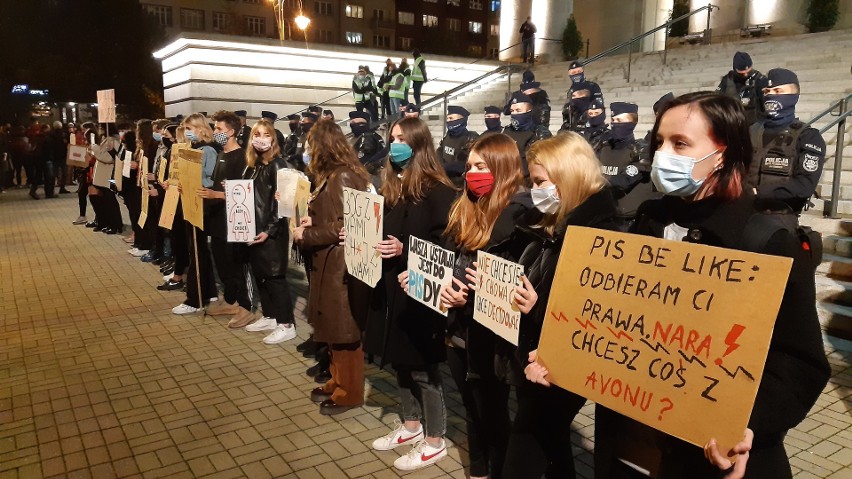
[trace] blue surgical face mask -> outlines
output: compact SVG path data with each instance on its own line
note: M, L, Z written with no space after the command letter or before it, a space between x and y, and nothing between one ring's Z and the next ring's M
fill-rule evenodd
M700 189L707 177L695 181L692 174L695 165L720 152L718 149L699 159L670 153L659 150L655 152L651 173L651 179L657 190L669 195L685 197L693 195Z
M153 139L157 142L161 142L163 138L161 133L155 133L157 132L153 133Z
M523 113L516 113L511 115L511 119L512 126L515 130L520 131L529 131L533 129L535 125L531 111Z
M311 156L309 153L305 152L306 153L303 153L302 157L304 165L307 166L310 164L311 160Z
M795 118L795 107L799 98L799 94L778 94L774 95L764 95L764 107L767 117L766 126L773 127L783 126L792 122Z
M194 132L190 131L186 130L188 131L185 131L185 136L188 141L192 143L192 142L196 142L198 139Z
M405 168L413 155L413 150L408 144L395 142L390 144L390 159L393 164L401 168Z

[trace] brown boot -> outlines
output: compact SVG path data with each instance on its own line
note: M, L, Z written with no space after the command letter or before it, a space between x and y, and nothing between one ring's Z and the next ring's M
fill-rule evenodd
M214 316L233 316L239 313L242 308L236 303L230 304L223 300L217 301L211 304L207 307L207 315Z
M239 306L239 311L232 317L227 326L232 329L238 329L243 328L254 321L255 317L254 313Z

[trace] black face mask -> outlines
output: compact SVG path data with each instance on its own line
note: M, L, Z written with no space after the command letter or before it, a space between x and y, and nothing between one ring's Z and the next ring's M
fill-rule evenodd
M172 146L173 142L171 138L163 137L162 140L163 145L167 148L169 148Z
M614 140L619 141L630 139L637 124L633 122L627 122L625 123L612 123L611 126L612 136Z
M571 105L583 112L587 111L590 107L592 102L592 97L581 97L577 98L571 98Z
M485 124L489 132L490 131L495 131L500 129L502 125L501 124L501 119L499 118L485 118Z
M450 136L458 136L464 133L467 129L467 118L463 118L447 122L447 134Z
M291 133L296 133L298 132L299 124L298 122L289 122L289 126Z
M307 134L313 125L313 123L309 122L305 122L307 123L300 123L300 129L302 133Z
M354 136L359 136L369 131L369 125L365 123L350 123L350 128Z
M589 116L588 118L589 126L596 128L601 126L604 125L606 117L603 113L596 116Z

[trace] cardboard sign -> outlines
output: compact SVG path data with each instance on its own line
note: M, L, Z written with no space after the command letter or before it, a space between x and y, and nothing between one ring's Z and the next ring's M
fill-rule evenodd
M166 180L166 176L165 176L167 168L168 162L168 157L167 159L164 154L160 159L157 169L157 179L158 183L162 185Z
M299 188L299 183L302 182L308 185L308 192L310 189L310 183L306 176L301 172L296 169L278 169L276 190L279 194L280 199L278 203L278 218L286 217L291 218L295 216L296 204L296 194Z
M256 233L256 224L254 198L254 180L249 179L245 180L225 180L226 209L227 219L227 242L246 243L254 240Z
M148 167L148 161L147 157L143 155L139 155L141 158L139 169L138 178L140 184L141 194L141 212L138 222L139 228L144 228L147 219L150 193L149 190L149 183L147 175Z
M173 187L166 190L162 206L160 218L158 224L159 227L165 228L170 230L172 229L180 197L180 194L177 188Z
M294 194L294 210L293 215L289 217L290 219L289 224L291 232L291 242L292 240L292 231L300 225L301 218L308 215L308 205L311 195L311 185L309 179L300 177L296 183L296 186Z
M202 158L203 154L200 149L184 148L179 149L179 165L181 192L180 197L184 219L200 229L204 230L204 222L203 199L197 195L197 190L202 187Z
M477 272L479 276L474 301L474 319L481 324L517 347L521 314L514 300L515 288L523 284L520 278L525 269L520 265L482 251L477 251L477 258L478 265Z
M120 157L116 155L113 172L113 176L115 180L116 190L121 193L122 190L122 173L124 169L124 160Z
M110 179L111 179L114 166L112 165L103 163L99 161L95 161L95 164L92 179L92 184L99 187L108 188Z
M109 89L107 90L97 90L98 114L98 123L115 123L116 119L115 98L115 89Z
M80 145L69 145L67 150L66 165L82 168L87 168L89 164L86 146Z
M408 260L409 286L408 295L418 301L441 314L447 317L447 310L443 308L440 298L441 291L451 284L455 259L455 253L410 235L409 240Z
M773 328L792 263L791 259L655 238L572 226L567 231L557 267L538 349L538 360L549 370L548 380L604 406L671 435L701 447L714 436L723 452L741 440L749 419L764 367Z
M371 287L375 287L381 277L382 271L382 261L381 254L373 248L383 239L384 201L383 196L361 191L343 186L343 201L344 223L346 232L345 249L345 260L349 274L367 284Z

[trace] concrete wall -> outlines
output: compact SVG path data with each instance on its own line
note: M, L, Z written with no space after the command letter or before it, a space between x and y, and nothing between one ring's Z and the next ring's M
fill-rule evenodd
M277 40L206 34L185 34L153 55L162 62L166 115L171 116L199 111L209 111L246 109L250 118L259 118L262 110L272 111L281 116L299 111L310 105L329 101L325 107L334 111L338 119L344 118L354 107L350 84L359 64L368 64L376 75L380 74L387 57L397 58L398 52L383 50L326 45L321 49L306 49L303 42L281 42ZM471 66L469 58L446 57L427 55L430 81L423 86L423 100L483 75L499 65L495 62L480 62Z
M646 0L604 0L590 1L574 1L574 15L583 38L590 40L590 55L594 55L630 39L644 31L643 26L643 20ZM635 46L637 51L641 47ZM621 53L627 53L626 49Z

